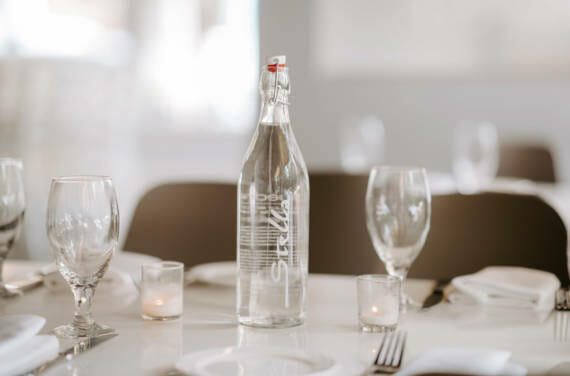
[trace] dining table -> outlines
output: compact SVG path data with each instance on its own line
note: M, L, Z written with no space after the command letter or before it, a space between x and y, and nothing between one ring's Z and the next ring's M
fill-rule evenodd
M283 329L262 329L237 325L235 313L235 287L197 282L188 284L184 290L184 309L182 317L176 320L162 322L142 320L139 294L135 283L127 283L119 288L107 287L96 292L92 311L97 322L114 328L118 335L84 352L60 362L47 370L44 375L178 375L175 366L178 359L185 354L212 348L237 347L270 347L289 348L322 354L333 361L338 375L359 375L372 363L383 335L379 333L364 333L359 330L357 318L356 277L348 275L310 274L308 279L307 310L306 322L301 326ZM529 375L557 375L570 374L570 343L568 339L569 313L554 311L546 312L492 308L481 305L460 305L444 301L428 309L410 310L400 317L398 328L407 331L407 343L403 361L404 366L427 350L444 347L492 348L511 351L511 361L526 366ZM0 300L0 315L19 314L35 314L47 318L42 332L47 333L57 326L71 321L73 313L73 300L70 291L53 292L44 285L25 292L22 297ZM8 260L4 267L7 281L19 279L43 266L40 261ZM411 279L406 282L406 290L410 297L421 302L433 291L436 281ZM129 253L125 252L121 259L121 264L129 264ZM70 346L70 342L60 341L61 350Z

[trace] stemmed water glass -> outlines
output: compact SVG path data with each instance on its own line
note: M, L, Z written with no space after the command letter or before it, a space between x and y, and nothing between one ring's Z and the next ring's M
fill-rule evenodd
M98 176L57 177L52 180L48 203L47 218L47 232L59 271L70 286L74 296L75 306L73 323L55 328L54 333L60 338L72 339L97 336L113 333L113 329L95 323L91 315L91 305L96 286L106 271L117 245L119 230L119 216L116 195L111 178Z
M409 268L423 247L429 230L431 209L431 196L425 169L414 167L396 167L380 166L371 169L366 195L366 214L368 231L375 249L380 258L384 263L389 274L402 278L400 300L401 298L401 309L405 310L408 305L413 306L419 305L406 296L404 292L404 284Z
M19 235L25 208L25 201L23 181L23 165L20 160L11 158L0 158L0 297L11 297L20 295L19 291L7 289L3 282L2 273L3 264L8 254L13 247Z
M453 173L457 188L460 193L467 194L472 194L488 186L493 180L497 173L499 161L499 157L498 134L495 126L490 123L483 122L481 123L465 123L454 129L453 136Z

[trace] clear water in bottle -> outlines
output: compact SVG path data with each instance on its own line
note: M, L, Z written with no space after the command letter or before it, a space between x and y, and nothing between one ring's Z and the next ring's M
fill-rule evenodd
M305 163L290 126L288 110L289 79L284 56L271 58L263 69L260 84L262 103L259 123L244 161L238 184L238 263L237 308L238 319L241 324L259 327L287 327L303 324L305 317L308 262L309 186Z

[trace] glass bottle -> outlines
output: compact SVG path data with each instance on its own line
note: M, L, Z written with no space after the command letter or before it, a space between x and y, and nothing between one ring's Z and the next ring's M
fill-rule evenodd
M308 265L309 205L309 183L306 166L290 125L288 109L288 96L290 92L290 84L285 56L276 56L267 59L267 65L263 66L260 79L261 107L259 121L250 145L246 153L238 183L238 228L237 251L238 274L237 279L237 314L239 324L258 327L277 328L301 325L305 320Z

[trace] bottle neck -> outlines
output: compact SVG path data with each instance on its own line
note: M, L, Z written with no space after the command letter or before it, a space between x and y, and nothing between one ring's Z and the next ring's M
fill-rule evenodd
M260 113L259 124L268 125L282 125L290 123L288 105L280 102L273 104L266 100L262 101Z
M290 87L288 71L285 65L267 65L262 69L259 87L262 103L260 113L259 124L270 125L278 125L289 124L288 99L290 91Z

